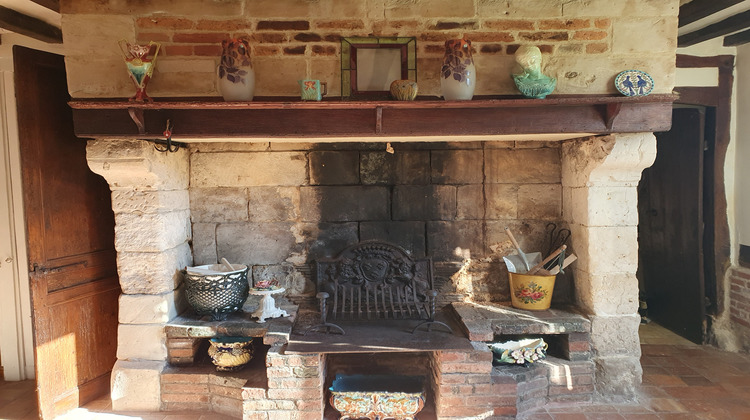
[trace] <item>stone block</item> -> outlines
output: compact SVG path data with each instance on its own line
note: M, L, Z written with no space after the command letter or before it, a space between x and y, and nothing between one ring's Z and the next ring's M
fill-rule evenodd
M540 149L490 149L485 152L485 165L488 183L541 183L550 184L559 183L561 179L561 163L559 150L546 148Z
M257 266L252 266L252 280L255 282L266 280L277 280L281 287L285 288L288 295L300 296L305 295L314 295L316 291L313 282L308 279L291 264L286 263L282 264Z
M509 18L530 18L537 19L541 16L550 17L562 16L562 6L563 2L559 0L511 0L507 1L489 0L479 0L477 6L477 13L481 16L501 16Z
M518 186L518 215L526 219L558 220L562 214L562 188L560 184L528 184Z
M483 160L483 150L437 150L431 152L431 177L432 183L439 184L481 184L483 180L482 166L477 164Z
M250 16L257 18L276 18L280 16L287 18L307 18L311 13L313 8L311 3L307 2L301 2L297 0L256 0L246 4L246 13Z
M653 133L626 133L603 136L597 136L573 142L565 142L562 147L562 183L564 187L619 186L637 186L641 177L642 170L654 163L656 148L656 141Z
M485 254L484 243L484 235L481 221L458 221L450 222L435 221L431 222L427 222L427 250L429 255L438 260L456 261L471 258L481 257Z
M300 192L301 196L300 200L302 220L307 221L340 222L349 221L388 220L390 212L389 194L388 187L374 186L357 187L353 186L323 186L319 187L302 187Z
M366 184L386 184L390 185L405 184L428 184L430 180L430 151L404 150L398 150L397 153L391 154L381 151L360 153L360 163L361 183Z
M265 221L294 221L299 217L300 211L300 193L298 187L248 187L249 219L256 222Z
M117 360L112 370L110 387L111 391L110 396L112 403L112 410L117 411L159 411L161 407L161 391L160 374L167 364L162 361L148 361L144 360L134 361Z
M119 299L119 309L118 318L120 324L162 324L169 321L178 315L175 292L169 292L158 295L142 295L122 294Z
M519 93L511 77L492 77L488 78L481 75L506 74L514 73L516 64L513 55L501 54L497 54L483 54L475 57L476 72L482 79L477 85L474 95L488 95L509 94L518 95Z
M398 222L389 222L361 222L359 234L361 240L378 240L385 241L400 246L409 252L412 257L417 258L424 257L426 253L425 230L425 223L420 221Z
M357 223L304 223L297 226L296 234L305 241L305 253L301 256L303 260L294 263L304 263L313 261L322 258L332 258L336 256L345 248L359 242Z
M597 315L632 315L638 310L638 281L634 273L607 273L594 276L580 270L575 270L574 276L578 298L583 307Z
M594 353L597 358L608 357L629 357L640 358L641 352L638 331L640 324L640 316L636 314L631 315L609 316L591 316L591 340Z
M158 1L150 2L132 2L110 1L87 2L65 1L61 5L62 13L100 13L140 15L156 14L163 13L166 4ZM225 16L240 15L242 11L242 0L227 0L203 5L201 0L184 0L174 4L170 3L169 12L175 15L182 16ZM148 21L160 19L150 17L141 19ZM166 25L166 27L170 27L168 22L159 22ZM143 22L139 18L139 25L144 26Z
M258 141L260 142L216 142L194 143L190 143L190 149L192 153L202 153L225 152L260 152L269 151L272 145L268 142Z
M189 179L188 174L189 169L188 152L183 148L174 153L167 154L156 151L150 143L139 140L92 140L87 143L87 158L88 164L92 171L104 177L112 190L123 188L136 188L140 190L180 190L187 189Z
M179 271L192 263L192 257L189 246L185 241L177 246L160 252L141 252L119 251L117 257L119 279L123 294L152 294L159 295L174 290L182 279Z
M243 188L231 188L223 187L221 188L194 188L190 189L190 200L191 218L193 222L227 222L244 221L248 220L248 207L247 190Z
M400 185L393 188L393 220L453 220L456 216L456 187L447 185Z
M654 17L643 17L627 19L625 18L619 18L613 21L613 38L612 49L614 54L635 54L642 53L642 48L645 43L649 46L649 52L657 53L674 51L677 45L677 16L663 17L656 16Z
M115 215L115 249L119 252L159 252L173 248L186 242L191 236L190 224L188 211L173 211L169 212L151 214L143 213L121 213Z
M309 59L309 68L314 70L308 73L308 77L318 79L322 81L327 81L327 88L328 90L327 97L335 97L341 95L341 85L339 81L341 80L341 64L338 52L338 45L334 44L330 45L327 44L323 46L325 53L333 54L329 56L315 56ZM313 45L313 51L316 51ZM296 94L299 95L299 89Z
M294 152L267 152L241 153L196 153L191 156L191 187L197 188L204 187L238 187L261 186L294 186L306 184L307 160L304 153Z
M518 198L519 186L514 184L486 184L486 200L487 204L486 219L514 219L519 216L518 205Z
M173 190L143 191L136 189L117 189L112 191L111 200L114 213L157 213L181 210L190 210L190 204L189 195L187 190Z
M530 252L544 250L547 243L547 236L545 228L547 221L538 220L510 219L505 220L487 221L486 226L487 244L493 244L510 241L504 229L505 227L509 227L523 250ZM571 236L576 239L577 245L577 239L575 233ZM576 244L575 252L578 249Z
M216 239L216 223L195 223L192 225L193 237L192 242L193 260L193 264L197 265L214 264L218 262Z
M233 223L219 224L216 230L217 254L219 258L226 258L230 261L248 265L267 264L277 264L286 260L295 249L296 242L291 223L283 222L267 222L263 223Z
M406 2L398 0L389 0L385 2L385 19L403 19L409 17L434 18L438 17L455 18L467 18L474 17L476 13L474 7L473 2L467 1L458 2L449 0L434 0L426 1Z
M262 60L255 60L254 63L256 75L256 90L255 94L258 96L268 95L295 96L299 97L299 86L297 81L307 72L307 65L305 56L285 56L283 57L266 57Z
M100 14L63 14L61 24L65 45L65 57L96 58L100 59L107 58L120 59L122 73L127 80L127 74L120 49L116 47L120 39L125 39L132 43L135 38L135 22L131 16L113 14L107 12ZM101 48L102 45L115 46L112 48ZM98 34L95 38L90 37L92 33Z
M637 209L638 201L637 189L633 187L608 186L604 187L565 188L563 194L563 219L576 221L587 226L634 226L638 224L638 213Z
M456 220L477 220L485 218L485 203L484 186L480 184L476 185L467 185L457 186L457 209Z
M571 1L566 1L562 6L564 17L595 16L628 17L633 16L654 17L652 16L677 16L679 9L680 2L676 1L641 1L634 7L633 3L623 2L613 2L605 0L575 0Z
M164 324L119 324L117 335L118 339L117 358L120 360L140 360L165 361L167 357L166 336L164 332Z
M215 96L219 95L215 76L201 71L195 71L187 67L180 72L162 73L158 66L157 66L153 76L153 80L149 84L148 93L155 97L174 97ZM222 48L218 45L210 45L211 50L207 54L219 56ZM199 47L195 46L194 48L197 55ZM214 47L219 51L213 51Z
M616 403L620 403L634 400L638 397L643 374L643 370L638 356L630 357L599 358L595 360L596 366L596 391L600 400Z
M334 185L359 184L359 153L356 151L314 151L309 153L310 185Z
M570 225L574 247L578 259L576 267L596 276L609 273L635 273L638 266L637 226L621 227L592 227L588 228L578 225Z

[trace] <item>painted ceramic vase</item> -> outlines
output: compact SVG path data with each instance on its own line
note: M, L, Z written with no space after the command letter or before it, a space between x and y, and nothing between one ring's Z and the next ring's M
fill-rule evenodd
M130 77L136 87L136 94L128 100L138 102L150 102L154 101L146 94L146 88L153 74L156 64L156 60L160 47L159 43L152 41L146 45L130 44L124 39L119 42Z
M248 41L242 38L230 39L222 41L222 46L223 50L220 63L217 70L218 74L218 83L219 89L225 101L250 101L254 98L255 82L255 73L250 58L250 49Z
M233 371L240 370L252 360L254 352L252 337L216 337L209 340L210 346L208 350L208 354L216 367L217 371Z
M470 40L466 39L453 39L445 41L445 54L441 71L441 83L442 93L445 100L471 100L473 96L476 83L476 75L474 62L472 57Z

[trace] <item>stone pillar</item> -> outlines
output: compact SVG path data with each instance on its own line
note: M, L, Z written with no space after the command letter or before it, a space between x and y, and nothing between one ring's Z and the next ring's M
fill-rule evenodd
M571 230L573 250L579 259L573 266L577 304L591 316L591 335L594 360L596 364L596 391L602 398L613 401L634 399L641 382L640 349L638 330L640 323L638 308L638 282L636 276L638 261L637 227L638 221L637 188L643 169L653 164L656 154L656 141L652 133L637 133L602 136L563 143L562 155L563 215Z
M164 153L156 151L151 143L137 140L93 140L87 144L87 160L92 171L103 176L109 184L112 192L112 205L115 215L115 242L119 278L122 290L119 303L119 319L117 361L112 371L111 392L113 410L159 410L161 405L159 376L167 360L166 338L163 326L178 314L182 306L180 297L176 291L180 279L179 270L193 262L189 242L191 236L188 187L189 183L189 153L184 148L175 153Z

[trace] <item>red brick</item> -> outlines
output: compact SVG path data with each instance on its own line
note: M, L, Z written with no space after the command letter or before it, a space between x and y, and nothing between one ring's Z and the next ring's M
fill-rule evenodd
M485 407L480 407L457 405L453 405L449 406L444 406L439 410L441 417L450 417L452 416L462 418L477 416L481 415L485 413L486 409Z
M199 394L203 394L208 393L208 384L192 384L182 383L178 384L174 383L164 383L161 388L163 393L182 393Z
M463 352L455 352L443 351L439 353L439 360L444 363L447 362L461 362L467 360L467 353Z
M608 34L606 31L596 30L584 30L580 31L576 31L574 34L573 39L578 40L601 40L607 38Z
M228 397L236 399L242 399L243 388L228 387L224 386L211 385L209 389L210 389L211 394L221 396Z
M542 20L538 22L539 28L544 30L555 29L581 29L588 28L592 25L589 19L574 19L562 20L552 19L550 20Z
M296 400L296 406L297 410L302 411L315 411L322 412L323 408L324 408L322 400ZM313 418L312 416L308 418Z
M569 351L572 352L585 352L590 351L590 344L587 342L582 341L578 342L569 342Z
M390 28L397 29L417 29L420 24L418 21L412 20L399 20L397 21L388 21L387 23Z
M314 25L318 28L327 29L346 29L350 30L357 29L364 29L364 24L361 20L357 20L353 19L351 20L328 20L316 21Z
M260 56L265 56L278 55L281 49L277 46L254 46L253 49L253 55Z
M160 377L162 384L167 383L180 383L197 384L208 383L208 374L190 374L168 373L163 373Z
M264 389L260 388L243 388L242 391L241 396L243 400L251 400L266 399L266 393Z
M610 27L611 25L611 19L607 18L599 18L594 21L594 26L597 28L602 29L606 29Z
M467 29L472 29L477 27L477 22L475 21L458 22L454 21L438 21L435 25L430 28L433 30L444 30Z
M494 409L494 413L492 413L496 416L511 416L515 417L517 414L517 408L515 403L512 405L496 407Z
M481 46L480 51L481 53L486 54L493 54L502 52L502 45L498 44L486 44Z
M496 21L489 21L485 22L483 26L488 29L501 30L533 30L535 21L529 20L498 20Z
M494 394L501 395L516 395L517 391L517 386L515 383L509 384L505 384L495 383L491 385Z
M515 39L510 32L474 32L465 34L465 37L474 42L513 42Z
M220 56L222 53L222 47L219 45L196 45L193 47L194 55L199 56Z
M259 21L257 27L258 30L309 30L310 26L309 21Z
M210 404L208 401L202 402L168 402L164 401L162 405L162 411L206 411L210 410Z
M300 46L290 47L284 47L283 50L284 54L289 55L301 55L305 54L306 48L305 44Z
M293 372L290 368L282 367L267 367L267 374L268 378L289 378L294 376Z
M163 46L163 50L165 55L170 56L189 56L193 55L193 47L190 45L169 45L167 46Z
M181 394L163 393L161 398L163 402L174 402L197 403L209 402L209 395L205 394L204 395L194 394Z
M234 19L230 20L199 20L196 24L195 28L199 30L209 30L236 31L242 29L252 29L252 23L248 21L239 19Z
M307 33L298 33L298 34L294 36L294 40L301 42L318 42L322 40L322 38L319 34L306 32Z
M276 44L281 43L286 41L286 35L282 33L255 33L252 37L256 42L261 43L267 43Z
M319 378L291 379L283 378L281 379L269 379L268 384L269 388L319 388L321 385Z
M170 358L193 358L194 354L194 350L191 348L172 348L167 350Z
M324 55L328 56L332 55L336 55L338 51L336 47L332 46L313 45L312 48L312 53L315 55Z
M519 38L531 41L565 41L569 40L569 35L567 32L555 31L542 31L538 32L519 32Z
M225 32L223 33L175 33L173 36L173 41L183 43L219 43L224 40L229 38L229 34Z
M152 32L139 32L137 38L137 42L146 44L151 41L162 42L166 42L170 41L170 33Z
M443 384L451 384L466 383L466 379L465 375L457 374L442 374L440 382Z
M138 18L135 25L140 28L149 28L172 29L190 29L194 27L194 22L184 18L162 17L145 17L141 18Z
M491 378L488 374L466 374L464 375L466 383L476 384L478 383L482 384L487 383L491 383L492 379ZM490 366L490 371L491 369L491 364Z
M321 389L319 388L311 389L313 388L307 388L303 389L269 389L267 392L268 398L273 399L287 399L316 400L322 398Z
M734 272L734 273L737 277L750 280L750 272L742 270L735 269Z
M575 385L571 387L567 386L549 386L548 392L550 396L554 395L573 394L589 394L594 392L594 384L584 384L582 385Z

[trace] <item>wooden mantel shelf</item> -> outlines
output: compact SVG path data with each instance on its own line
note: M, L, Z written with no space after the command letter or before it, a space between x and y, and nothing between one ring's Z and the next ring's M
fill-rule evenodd
M552 96L542 100L493 97L483 97L468 101L446 101L434 98L421 99L411 102L387 101L353 101L329 100L318 102L305 102L291 98L257 98L251 102L224 102L215 98L189 99L158 99L151 103L135 103L124 100L74 100L70 102L77 136L83 138L116 138L163 139L168 120L173 128L173 140L182 142L213 141L434 141L526 139L553 140L617 132L642 132L665 131L670 128L672 103L678 98L673 94L655 94L643 97L603 96Z

